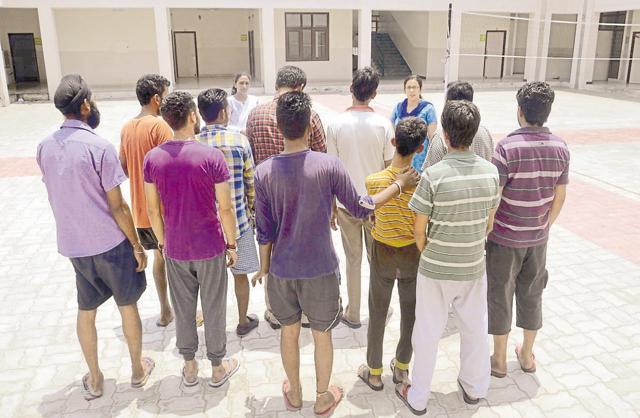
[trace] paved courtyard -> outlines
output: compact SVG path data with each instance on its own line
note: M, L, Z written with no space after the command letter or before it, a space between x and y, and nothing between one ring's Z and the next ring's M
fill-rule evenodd
M301 335L304 407L301 413L287 413L279 391L284 375L279 356L279 335L262 322L257 331L240 340L234 332L238 314L232 289L228 293L228 353L237 355L243 366L230 383L215 391L203 384L191 389L180 384L181 358L176 354L174 325L162 330L155 325L158 310L151 271L147 269L148 287L139 304L144 330L144 353L154 358L157 366L145 388L132 390L129 384L130 363L117 310L111 299L100 308L97 321L100 361L106 378L103 398L87 403L80 394L80 377L87 372L75 334L76 300L73 269L68 261L57 253L54 222L34 158L37 143L60 125L61 117L51 103L14 105L0 110L0 417L140 417L155 416L266 417L311 416L315 387L312 337L307 329ZM520 330L513 332L509 350L509 376L504 379L492 378L489 396L474 408L464 404L456 386L459 336L455 333L441 340L428 417L636 417L640 412L640 157L640 103L559 91L548 126L567 140L572 152L571 177L565 209L551 233L548 261L550 280L544 296L544 325L535 348L539 371L534 375L524 374L519 368L512 349L521 338ZM356 332L340 324L334 331L335 356L333 382L345 386L346 398L335 412L335 417L411 416L395 395L388 369L384 371L385 391L373 392L356 378L356 369L366 358L366 325ZM479 92L475 95L484 123L498 140L517 127L515 91ZM136 101L99 101L103 122L97 131L117 145L121 124L138 111ZM331 116L351 104L347 95L315 95L313 103L326 125ZM387 327L384 362L390 362L399 334L399 306L394 294L395 311ZM387 115L400 95L380 94L373 103L377 111ZM261 314L264 310L262 287L252 290L250 312ZM201 379L211 373L200 345ZM424 94L441 111L443 93ZM344 274L344 259L338 234L333 236ZM363 287L363 315L366 319L367 287ZM368 266L363 262L363 282L368 282Z

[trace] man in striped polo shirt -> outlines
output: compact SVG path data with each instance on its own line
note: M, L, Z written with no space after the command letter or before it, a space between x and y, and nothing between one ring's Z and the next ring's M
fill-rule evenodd
M486 248L488 283L488 307L489 333L494 336L494 352L491 358L491 374L497 378L505 377L507 371L506 356L507 342L512 322L512 308L514 293L516 298L516 326L523 328L524 340L522 346L516 345L516 355L524 372L533 373L536 369L533 347L537 331L542 325L542 293L548 279L546 267L546 251L549 229L557 218L564 203L568 178L570 154L566 143L543 126L549 116L554 98L554 91L545 82L531 82L521 87L517 93L519 129L511 133L497 145L493 160L499 172L502 199L495 218L495 228L489 237Z
M416 288L416 310L412 341L415 354L412 384L401 383L396 386L396 394L414 413L420 415L426 413L439 341L447 322L449 306L453 308L461 338L461 362L458 383L461 388L465 402L473 405L486 395L489 387L490 371L487 329L487 288L484 251L486 233L491 230L495 210L499 202L499 181L496 167L469 150L480 123L479 111L473 103L466 101L448 101L445 105L441 120L448 152L441 162L425 170L409 205L416 214L414 231L417 246L421 253Z
M259 271L259 264L252 223L255 193L254 184L254 163L249 142L242 133L227 130L226 126L229 120L227 94L223 89L213 88L201 92L198 97L198 105L199 111L207 126L195 137L201 142L223 151L231 177L232 195L234 201L237 224L236 234L238 258L237 264L231 268L235 283L235 293L238 306L239 322L236 328L237 335L242 337L257 327L259 321L257 315L253 314L247 315L250 291L248 275Z

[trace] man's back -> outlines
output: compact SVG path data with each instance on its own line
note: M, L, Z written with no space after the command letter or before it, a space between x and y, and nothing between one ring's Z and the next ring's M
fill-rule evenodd
M313 278L334 272L338 266L337 261L331 240L330 221L332 202L335 195L342 202L357 216L363 217L370 212L358 205L359 196L350 181L345 169L337 158L308 150L299 152L277 155L267 160L256 168L256 212L258 243L274 242L271 268L273 273L282 278Z
M394 135L393 128L389 120L375 113L370 107L361 106L351 108L335 117L327 128L327 139L328 153L337 156L346 168L359 194L365 194L365 178L369 175L385 169L385 162L393 158L394 148L390 141Z
M66 120L60 129L39 144L37 154L37 160L43 175L42 179L46 186L49 198L56 222L59 253L67 257L82 257L100 254L111 249L126 238L111 214L105 194L126 180L113 145L99 136L85 123L75 120Z
M247 138L239 132L230 131L224 125L208 125L195 137L198 141L220 150L224 155L232 181L231 193L234 200L237 223L237 239L251 228L247 212L253 209L255 193L254 188L254 165L250 147Z
M500 184L503 188L501 203L496 214L494 228L488 239L498 244L510 247L523 248L541 245L547 242L549 229L549 210L555 195L554 186L568 183L568 178L570 155L568 147L562 139L554 135L546 128L529 127L516 130L497 144L493 160L500 174Z
M250 112L247 122L246 133L252 148L255 164L257 165L271 156L279 154L284 150L284 138L277 126L276 114L277 98L272 101L259 105ZM326 141L324 129L320 118L316 112L311 110L311 124L309 142L309 148L314 151L322 152L326 152Z
M166 240L165 251L168 257L182 261L202 260L221 254L224 250L224 241L222 237L222 231L215 204L214 184L229 180L229 171L221 151L194 141L170 140L150 151L145 158L144 167L144 181L156 185L163 204Z
M482 125L480 125L474 137L470 150L474 152L475 154L488 161L491 161L494 150L494 145L492 136L486 127ZM423 170L436 164L441 161L443 157L447 154L447 146L442 131L438 130L432 139L422 168Z
M130 188L133 217L135 226L141 228L149 228L151 225L147 214L146 201L144 193L144 183L142 174L144 157L150 150L172 138L173 133L171 129L162 118L150 115L130 120L124 125L121 131L120 160L126 168L130 179Z

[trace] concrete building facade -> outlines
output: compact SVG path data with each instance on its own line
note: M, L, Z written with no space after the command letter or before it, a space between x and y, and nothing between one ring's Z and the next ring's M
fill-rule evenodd
M568 87L583 88L594 82L640 83L640 0L567 0L560 2L545 0L489 0L479 3L469 0L407 0L400 2L385 0L331 0L307 5L293 0L96 0L89 3L78 0L0 0L0 66L0 100L5 106L12 100L28 99L29 94L44 98L52 97L61 75L80 72L97 91L128 94L140 74L160 72L179 88L193 88L214 84L229 87L231 75L240 71L251 72L255 85L266 93L273 92L277 67L288 64L298 65L307 72L310 84L346 85L354 68L374 64L387 79L399 79L410 73L421 75L435 86L454 79L507 81L546 80Z

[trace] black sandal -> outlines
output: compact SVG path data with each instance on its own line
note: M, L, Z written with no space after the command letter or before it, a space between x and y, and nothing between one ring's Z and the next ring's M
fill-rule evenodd
M377 391L382 391L384 388L384 383L382 383L378 386L373 384L369 381L369 379L371 375L370 370L368 366L363 364L360 367L357 374L360 379L369 386L372 390Z
M397 396L414 415L423 415L427 413L427 408L421 410L417 410L411 406L409 402L407 397L408 393L408 389L412 386L410 384L402 383L402 392L397 389L399 385L395 387L395 392Z

